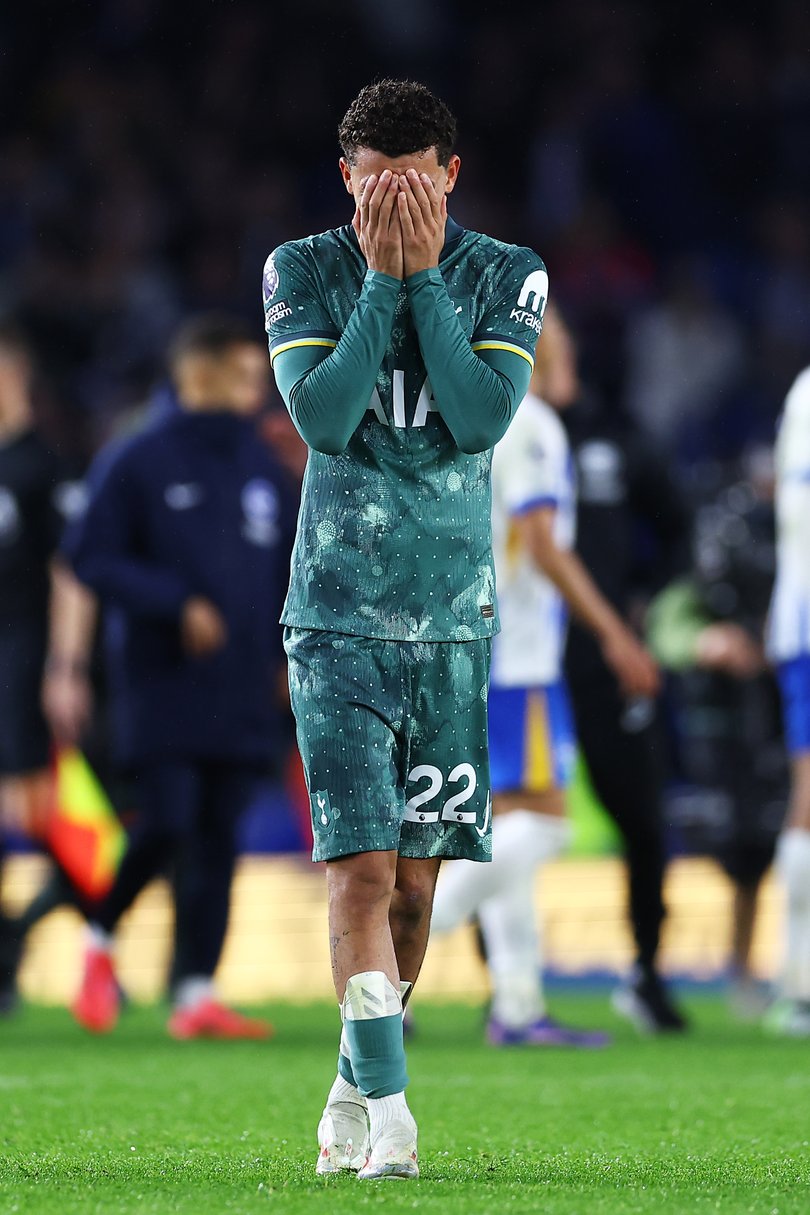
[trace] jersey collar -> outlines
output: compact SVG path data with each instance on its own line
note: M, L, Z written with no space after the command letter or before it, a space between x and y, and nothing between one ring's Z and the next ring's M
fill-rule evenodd
M440 256L440 261L454 251L465 232L464 228L455 221L448 215L447 217L445 231L445 241Z

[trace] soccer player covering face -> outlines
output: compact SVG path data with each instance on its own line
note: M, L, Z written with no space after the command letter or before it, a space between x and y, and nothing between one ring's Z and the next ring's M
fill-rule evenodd
M407 1081L402 1034L403 999L418 976L426 946L434 886L442 857L489 861L491 848L486 702L491 637L497 632L490 512L490 450L506 431L529 382L547 291L546 271L536 254L461 228L446 215L461 163L452 150L456 123L445 105L420 84L386 80L363 89L340 124L341 172L356 209L350 225L277 248L265 266L263 302L276 381L309 453L284 621L292 701L311 800L315 860L326 861L332 969L343 1021L338 1070L319 1127L319 1173L356 1169L361 1178L417 1176L417 1128L404 1098Z

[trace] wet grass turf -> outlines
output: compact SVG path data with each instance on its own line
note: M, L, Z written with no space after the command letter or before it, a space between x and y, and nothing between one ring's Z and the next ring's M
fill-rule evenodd
M376 1209L467 1215L538 1212L548 1215L610 1215L627 1212L807 1215L810 1211L810 1043L776 1041L730 1022L718 998L697 996L687 1003L695 1028L687 1038L641 1040L611 1017L603 994L558 996L553 1010L577 1023L616 1028L616 1042L608 1051L579 1053L542 1049L493 1050L482 1043L480 1012L469 1007L417 1005L418 1033L409 1046L410 1101L420 1125L420 1181L359 1183L352 1177L314 1178L314 1131L334 1068L337 1013L330 1005L270 1009L278 1034L271 1043L174 1043L165 1036L162 1009L131 1009L114 1035L101 1041L82 1034L61 1010L27 1008L0 1026L0 1211L28 1215L151 1215L270 1212L313 1215Z

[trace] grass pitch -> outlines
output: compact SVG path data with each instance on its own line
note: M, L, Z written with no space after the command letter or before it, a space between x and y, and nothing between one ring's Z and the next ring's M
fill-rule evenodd
M617 1043L608 1050L593 1053L542 1049L493 1050L482 1043L480 1012L468 1007L417 1005L418 1034L409 1045L410 1101L420 1127L420 1181L360 1183L350 1176L316 1180L314 1130L334 1071L338 1012L324 1005L273 1008L277 1036L270 1044L174 1043L165 1036L162 1009L131 1009L111 1038L92 1040L76 1028L63 1010L26 1009L0 1027L0 1211L25 1215L205 1215L225 1212L329 1215L378 1209L464 1215L541 1212L545 1215L616 1215L629 1212L806 1215L810 1212L810 1043L769 1040L757 1029L732 1025L718 999L697 996L687 1003L695 1025L688 1038L641 1040L610 1016L605 995L555 997L554 1011L580 1024L615 1027Z

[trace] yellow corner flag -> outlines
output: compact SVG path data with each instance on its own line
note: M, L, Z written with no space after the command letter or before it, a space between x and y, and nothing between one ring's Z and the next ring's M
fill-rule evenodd
M58 748L55 754L54 806L49 825L48 843L55 857L81 892L93 899L101 898L112 886L126 842L126 834L97 778L81 752L74 748Z

